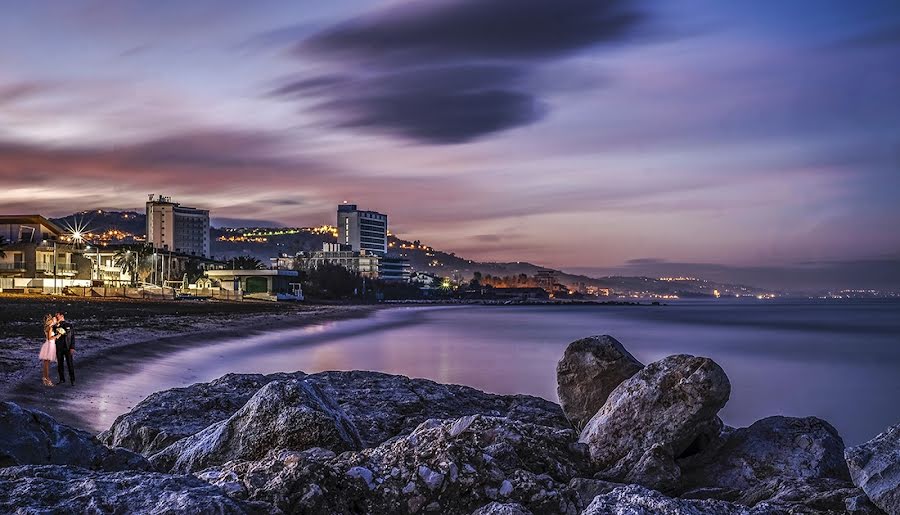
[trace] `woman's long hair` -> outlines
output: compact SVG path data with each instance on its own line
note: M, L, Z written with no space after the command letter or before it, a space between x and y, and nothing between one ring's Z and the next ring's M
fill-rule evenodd
M45 338L49 338L51 330L54 324L54 316L51 314L46 314L44 317L44 334Z

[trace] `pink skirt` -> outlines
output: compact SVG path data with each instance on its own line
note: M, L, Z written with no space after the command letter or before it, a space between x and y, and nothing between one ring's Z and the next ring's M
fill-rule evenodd
M53 362L57 362L56 351L56 345L54 340L46 340L43 344L40 350L39 357L42 360L48 360Z

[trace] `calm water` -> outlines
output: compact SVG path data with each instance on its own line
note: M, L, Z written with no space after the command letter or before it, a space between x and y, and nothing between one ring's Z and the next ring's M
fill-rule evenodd
M98 429L106 428L117 415L153 391L212 379L229 372L307 371L369 369L468 385L497 393L528 393L556 401L555 365L569 341L592 334L613 334L644 364L678 352L712 357L725 369L732 383L731 399L721 414L730 425L743 426L768 415L818 416L833 422L849 445L865 441L900 419L900 302L836 302L820 303L687 303L658 307L564 307L480 306L400 308L378 312L366 319L332 322L291 330L261 334L182 351L149 363L137 374L105 381L100 393Z

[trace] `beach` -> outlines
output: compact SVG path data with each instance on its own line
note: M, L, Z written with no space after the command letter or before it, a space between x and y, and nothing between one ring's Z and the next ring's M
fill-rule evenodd
M83 409L95 405L97 387L92 378L132 374L139 370L143 364L155 358L187 348L213 346L224 339L233 339L260 331L298 327L327 321L363 317L378 307L370 305L320 305L261 302L159 301L92 299L50 296L0 294L0 397L46 412L78 427L88 428L92 413ZM75 356L76 386L65 384L49 388L40 384L41 369L37 354L43 340L41 323L44 313L63 311L76 330ZM56 363L51 363L51 380L57 381ZM67 408L78 404L80 413Z

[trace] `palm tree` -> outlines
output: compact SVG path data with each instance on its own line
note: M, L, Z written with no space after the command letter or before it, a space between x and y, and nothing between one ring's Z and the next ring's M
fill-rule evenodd
M265 267L259 259L251 256L239 256L231 260L232 268L236 270L258 270L265 269Z
M136 244L123 247L118 250L114 256L114 261L116 265L122 269L122 272L131 275L132 285L136 285L138 277L144 280L151 270L152 266L150 262L150 257L153 251L152 246L148 244Z

